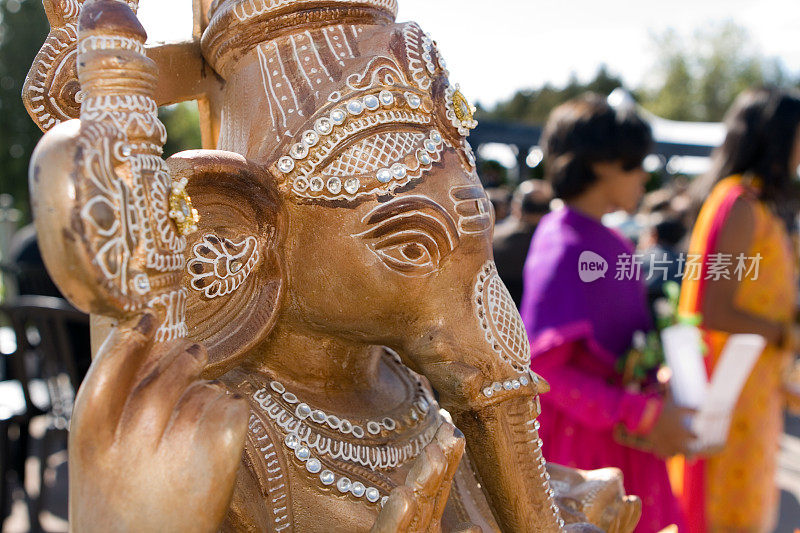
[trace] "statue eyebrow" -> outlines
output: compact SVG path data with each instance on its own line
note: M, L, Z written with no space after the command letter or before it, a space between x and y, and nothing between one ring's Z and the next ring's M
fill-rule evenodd
M396 198L375 208L362 219L362 222L372 225L401 214L412 211L422 211L426 209L432 210L440 215L447 227L448 232L457 234L457 229L451 216L444 207L427 197L419 195L410 195Z
M467 186L458 186L451 189L449 194L455 204L455 209L458 216L458 227L461 232L468 234L480 233L491 228L492 224L491 205L487 197L483 188L479 185L469 185Z
M414 221L425 220L424 227L441 234L447 241L452 251L459 239L459 233L453 218L447 210L435 201L427 197L419 195L411 195L397 198L378 206L367 214L361 221L369 226L380 225L376 228L372 228L361 234L372 238L387 234L393 231L402 231L408 229L408 225Z

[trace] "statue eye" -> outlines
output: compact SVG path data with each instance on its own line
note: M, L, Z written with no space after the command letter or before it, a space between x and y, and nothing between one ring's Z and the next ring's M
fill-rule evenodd
M441 256L441 251L435 239L424 230L420 229L411 229L388 235L368 244L371 250L391 269L407 275L424 276L438 269Z
M412 261L418 259L427 251L416 243L410 243L402 247L401 252L403 256L407 259Z
M450 214L441 206L429 198L415 195L397 198L377 207L363 218L363 222L368 226L368 230L354 236L362 238L370 249L388 268L407 276L425 276L437 270L443 258L455 248L458 240L458 231Z

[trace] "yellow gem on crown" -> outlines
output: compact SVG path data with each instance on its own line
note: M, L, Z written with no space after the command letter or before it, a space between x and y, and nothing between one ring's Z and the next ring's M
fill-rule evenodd
M453 94L453 105L456 116L461 123L472 123L474 116L474 108L469 103L465 96L461 92L460 90L456 90Z
M191 199L185 189L188 181L185 177L180 180L173 182L171 194L169 200L169 216L175 223L178 230L181 235L187 235L192 233L197 230L197 224L200 219L198 211L193 208Z
M477 126L477 122L474 118L475 109L468 101L457 84L455 87L448 87L445 92L445 103L447 110L446 114L451 123L461 136L465 137L469 135L469 132Z

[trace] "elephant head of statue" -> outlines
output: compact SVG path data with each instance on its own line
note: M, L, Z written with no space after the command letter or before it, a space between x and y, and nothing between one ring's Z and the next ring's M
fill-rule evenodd
M307 19L316 13L314 2L292 2L292 10L266 2L256 10L247 2L220 2L203 37L205 58L226 78L222 93L219 148L238 155L225 157L218 152L188 152L170 160L173 172L188 177L188 190L201 212L200 228L187 248L190 335L209 345L214 366L224 369L243 352L266 338L278 318L296 329L392 347L415 368L429 375L460 376L458 391L438 381L439 393L464 397L466 384L470 395L489 399L511 393L506 387L496 391L495 382L520 390L515 380L530 388L528 341L523 324L491 261L492 210L475 171L475 158L465 136L475 124L472 108L459 89L449 83L445 64L434 42L415 23L393 24L394 2L339 2L323 26ZM285 23L272 30L277 18ZM226 321L225 316L246 318Z

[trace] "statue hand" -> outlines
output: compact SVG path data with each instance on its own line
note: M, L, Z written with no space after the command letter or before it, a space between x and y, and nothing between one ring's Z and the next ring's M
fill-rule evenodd
M547 469L556 492L556 498L562 517L567 524L590 523L609 533L631 533L635 528L641 515L641 500L636 496L625 495L622 472L616 468L606 468L595 470L580 470L548 462Z
M375 533L392 533L441 532L441 520L455 474L464 450L465 442L463 437L455 427L445 421L431 442L418 457L407 476L405 484L397 487L391 492L371 531ZM474 526L468 526L460 531L480 533L481 529Z
M203 346L183 340L159 344L152 342L157 320L147 312L134 327L120 326L109 337L100 350L77 396L69 441L70 489L70 522L72 531L216 531L227 511L244 442L247 420L247 403L227 394L223 386L198 379L207 357Z

